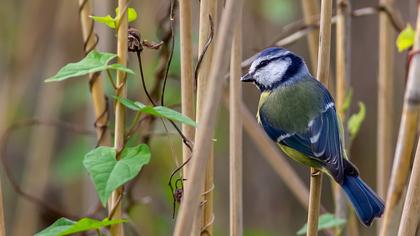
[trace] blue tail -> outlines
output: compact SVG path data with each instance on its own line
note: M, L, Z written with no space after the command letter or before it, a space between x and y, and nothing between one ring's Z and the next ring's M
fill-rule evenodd
M347 175L344 179L342 187L347 195L353 206L359 218L366 226L370 226L372 222L375 217L380 217L384 211L384 204L382 200L376 194L360 177Z

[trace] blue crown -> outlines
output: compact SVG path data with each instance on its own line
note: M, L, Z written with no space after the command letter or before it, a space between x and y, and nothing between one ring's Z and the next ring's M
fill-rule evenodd
M281 53L283 52L283 53L287 51L286 49L277 47L269 47L271 48L267 48L260 52L258 56L259 57L269 56Z

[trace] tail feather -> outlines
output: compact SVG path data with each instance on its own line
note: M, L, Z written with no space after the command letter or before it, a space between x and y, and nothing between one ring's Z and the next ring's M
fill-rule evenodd
M377 195L360 177L347 175L342 183L342 187L352 204L359 218L366 226L370 226L375 217L379 217L383 214L384 210L384 203Z

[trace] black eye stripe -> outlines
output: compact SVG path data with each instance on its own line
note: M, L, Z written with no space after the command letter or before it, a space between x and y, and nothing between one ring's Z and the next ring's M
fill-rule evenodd
M270 61L268 60L264 60L266 61L261 61L258 66L259 67L263 67L267 65Z
M284 57L284 55L276 57L275 57L265 60L262 61L257 65L255 70L257 70L263 67L264 67L270 63L270 62L278 59Z

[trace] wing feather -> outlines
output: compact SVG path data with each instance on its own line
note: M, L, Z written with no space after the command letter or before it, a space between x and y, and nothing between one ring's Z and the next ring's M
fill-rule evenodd
M341 144L339 126L333 99L325 88L320 83L318 88L322 94L324 107L307 125L307 129L303 132L294 132L290 130L285 130L278 126L270 123L266 113L260 110L259 115L259 121L267 133L271 138L279 143L294 149L304 154L309 158L319 163L328 170L337 182L342 183L344 176L344 167L342 143Z

